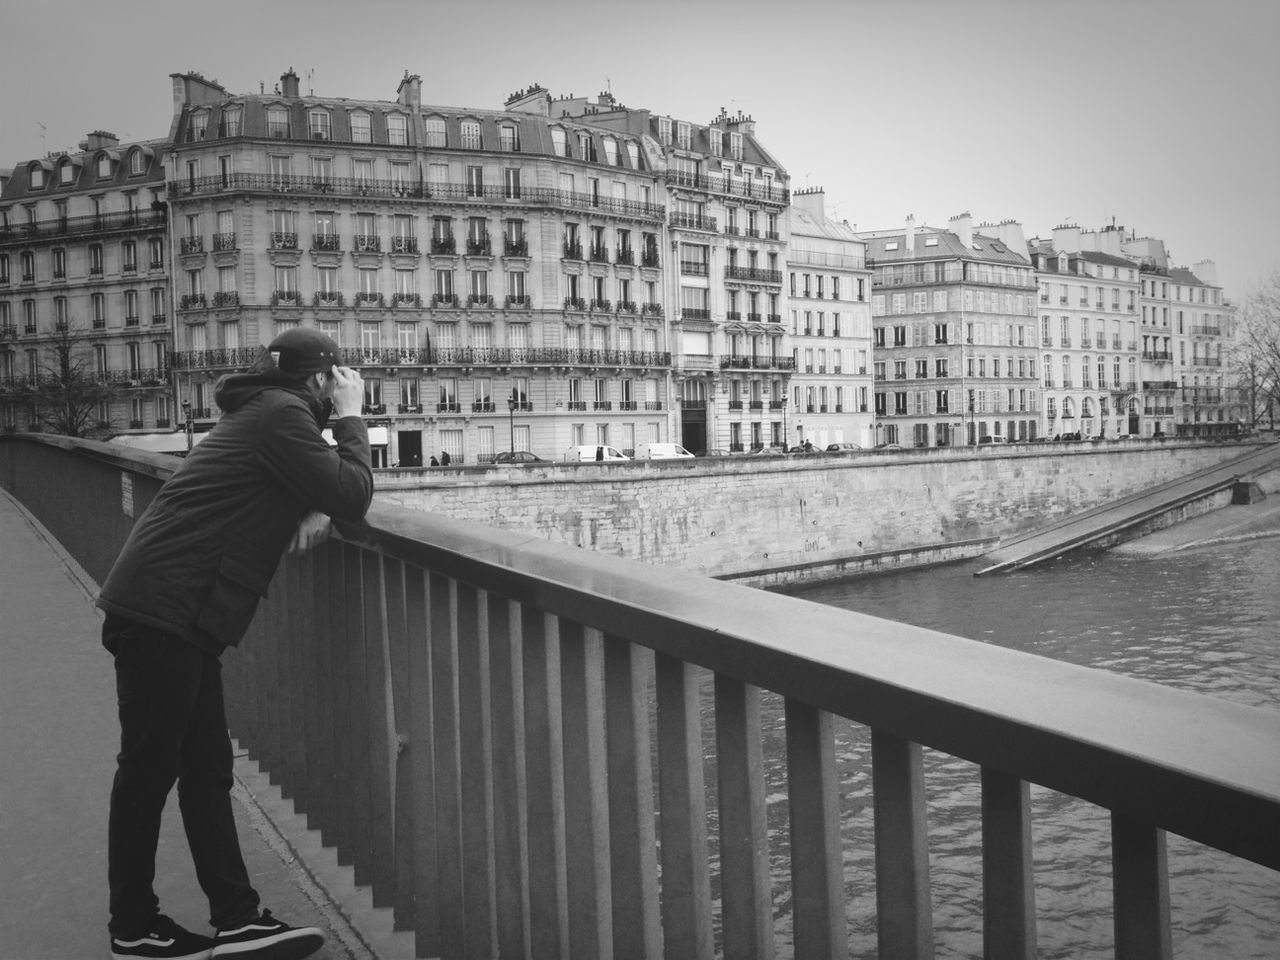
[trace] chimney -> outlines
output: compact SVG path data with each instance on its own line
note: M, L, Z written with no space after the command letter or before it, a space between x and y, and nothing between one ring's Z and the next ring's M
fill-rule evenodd
M85 141L82 141L82 149L89 153L104 148L111 148L119 146L119 140L115 134L100 129L89 133Z
M549 118L550 112L550 95L548 91L536 82L527 88L515 92L508 97L504 105L506 110L514 112L529 113Z
M792 193L791 201L793 206L797 207L807 215L820 222L825 219L825 190L821 187L816 187L796 191Z
M286 73L282 74L280 78L280 90L283 97L290 98L298 98L300 94L299 78L290 65Z
M972 247L972 218L970 212L966 211L961 214L950 218L949 223L950 230L956 235L962 245L967 248Z
M397 100L402 105L414 109L419 108L421 104L421 79L419 75L409 75L407 68L397 90Z
M1055 249L1074 253L1082 252L1081 230L1078 226L1070 225L1060 225L1053 228L1052 242Z
M216 102L226 98L227 92L216 80L208 81L195 71L184 74L170 74L173 85L173 100L175 117L182 112L183 107Z
M916 229L914 215L908 215L906 219L905 230L904 243L903 247L905 254L909 256L914 254Z
M1220 286L1217 274L1216 262L1212 260L1205 260L1194 263L1192 267L1192 273L1204 284L1208 286L1215 287Z

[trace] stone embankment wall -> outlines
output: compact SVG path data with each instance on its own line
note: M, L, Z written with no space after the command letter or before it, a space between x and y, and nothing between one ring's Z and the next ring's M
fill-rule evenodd
M1126 443L1019 445L1013 447L937 449L807 458L741 457L614 464L546 464L537 466L378 472L377 500L534 534L547 539L719 577L774 585L956 559L985 552L997 539L1209 467L1253 449L1252 444Z

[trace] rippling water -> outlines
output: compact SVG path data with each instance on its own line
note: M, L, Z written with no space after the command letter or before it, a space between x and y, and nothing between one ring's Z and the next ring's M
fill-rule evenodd
M1003 577L974 579L975 563L825 585L797 593L807 599L1256 706L1280 710L1280 537L1146 558L1101 553ZM1032 787L1039 958L1108 958L1113 956L1109 816L1106 811L1070 797ZM1280 954L1280 874L1170 835L1168 853L1175 956L1182 958L1240 958L1274 960ZM928 750L926 768L937 957L981 957L981 865L978 774L975 765ZM867 730L841 722L838 734L849 926L853 957L875 957L873 828L870 801L870 739ZM766 716L771 790L783 783L781 704L770 698ZM786 803L770 803L770 828L777 852L775 889L785 886ZM778 899L781 939L786 940L789 906L785 892Z

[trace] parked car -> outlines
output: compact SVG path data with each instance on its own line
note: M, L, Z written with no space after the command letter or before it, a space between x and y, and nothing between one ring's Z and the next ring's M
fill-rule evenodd
M527 464L548 462L529 451L508 451L497 454L493 461L498 464Z
M668 442L651 442L640 444L636 450L636 459L674 459L691 458L695 456L679 444Z
M899 451L904 449L900 444L894 443L883 443L876 445L875 450L894 451Z
M847 454L862 451L863 447L857 443L847 442L829 443L825 449L825 453L830 453Z
M577 445L569 448L564 455L564 460L569 462L618 461L627 461L631 459L613 447L606 445Z

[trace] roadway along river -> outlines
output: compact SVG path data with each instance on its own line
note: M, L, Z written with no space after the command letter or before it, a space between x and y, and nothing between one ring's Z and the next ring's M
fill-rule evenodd
M1280 536L1146 557L1097 554L1011 575L974 579L979 562L825 585L797 592L808 599L1257 706L1280 710ZM1110 958L1113 951L1108 815L1099 808L1033 786L1035 873L1040 958ZM1176 957L1273 960L1280 955L1280 874L1169 835L1167 848ZM981 896L977 774L974 765L930 751L926 759L937 957L981 957ZM843 722L838 728L850 931L854 957L875 956L874 901L868 734ZM777 782L782 753L780 705L771 697L766 722L771 783ZM769 804L772 839L786 842L786 803ZM778 882L779 938L789 939L787 892Z

